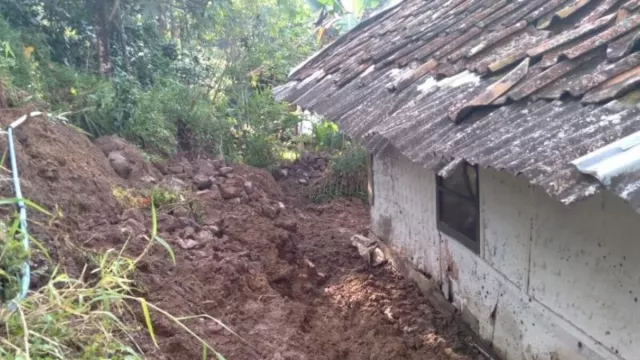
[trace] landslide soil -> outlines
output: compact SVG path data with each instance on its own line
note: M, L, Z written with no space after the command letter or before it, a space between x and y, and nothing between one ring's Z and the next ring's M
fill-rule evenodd
M186 204L161 208L159 225L163 236L175 249L177 262L174 266L161 246L155 247L140 264L136 282L142 296L177 317L208 316L185 321L188 326L230 360L294 360L483 359L471 345L471 338L463 326L427 302L413 284L399 276L390 266L372 267L359 257L349 241L352 235L367 232L368 208L363 202L340 199L320 206L301 203L296 182L288 181L283 190L268 172L243 166L229 166L216 159L180 157L166 163L151 165L130 145L117 138L104 138L93 142L76 129L44 119L30 119L16 131L16 147L25 196L49 208L60 207L64 216L48 222L42 215L33 214L32 233L51 249L52 256L71 272L78 272L87 260L70 249L81 248L100 250L122 247L129 238L129 252L141 252L150 222L148 209L124 205L113 196L113 187L125 187L134 192L153 186L183 187L190 200ZM149 359L193 360L202 358L202 347L195 339L160 314L153 314L154 326L160 348L155 348L142 329L134 339ZM126 158L132 170L126 178L117 175L113 168L114 151ZM23 112L0 110L0 122L5 126ZM5 170L0 188L2 196L12 197L12 190ZM37 273L47 274L47 266L41 262L33 261ZM213 318L235 331L235 336ZM34 287L42 283L36 276ZM2 138L0 146L7 148Z

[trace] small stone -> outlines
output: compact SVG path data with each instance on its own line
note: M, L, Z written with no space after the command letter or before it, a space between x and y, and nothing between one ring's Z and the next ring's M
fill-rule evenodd
M254 190L255 190L252 182L248 181L245 181L244 185L244 189L246 193L246 194L250 195L253 194Z
M384 253L380 248L376 247L371 253L370 255L370 259L371 265L375 267L380 266L386 264L387 260Z
M216 169L218 169L225 166L226 165L226 161L222 155L218 155L212 162L212 163Z
M174 217L170 215L162 214L158 216L157 222L158 230L161 232L165 232L169 233L175 231L180 225L179 220Z
M371 254L375 247L375 241L367 238L361 235L354 235L351 239L351 244L357 248L359 255L369 262L370 262L371 258Z
M178 239L178 241L177 241L179 245L182 249L189 250L194 249L199 246L199 243L197 241L189 239L188 240Z
M283 168L279 168L281 169L277 169L271 173L276 180L281 180L287 178L289 174L287 169Z
M213 187L209 190L199 191L196 194L200 200L207 201L207 200L211 200L212 201L221 199L221 196L218 187Z
M296 221L291 219L280 219L282 220L278 220L275 224L275 226L294 233L297 232L298 225Z
M41 169L38 172L38 176L50 181L56 181L60 178L58 170L55 166L57 165L53 164L52 164L48 162L47 164L49 167Z
M178 178L171 176L164 178L161 184L165 189L176 192L180 192L185 190L187 186L185 182Z
M281 212L285 210L286 208L286 207L283 202L279 202L277 203L278 207L278 212Z
M250 201L251 200L248 194L244 191L242 192L241 193L239 199L241 204L248 204Z
M131 164L129 162L122 153L118 152L111 152L108 157L111 166L118 175L126 180L128 178L132 170Z
M221 184L223 185L219 185L220 196L221 195L223 199L228 200L232 199L237 198L239 197L242 191L243 190L239 188L228 184Z
M265 204L263 204L262 207L262 215L270 219L274 219L278 216L278 212L277 209L269 205Z
M179 165L175 165L167 168L168 172L172 173L173 174L181 174L185 172L185 170L183 166Z
M231 167L223 167L219 169L220 174L224 176L225 176L232 173L235 170Z
M206 230L203 230L196 234L195 239L200 242L203 243L209 242L214 240L215 238L214 234L210 231Z
M125 220L133 219L139 222L140 223L144 223L145 219L144 215L141 209L137 208L131 208L124 210L124 211L120 217L122 221L127 221Z
M124 233L129 236L135 236L141 234L143 234L146 230L145 226L140 222L135 219L131 218L125 222L123 230Z
M196 231L194 227L188 226L183 229L182 232L181 236L184 238L194 238L195 231Z
M172 211L172 215L178 218L187 217L189 216L189 209L186 209L188 208L182 206L178 206Z
M209 225L211 226L207 226L207 229L217 237L221 237L223 234L223 232L219 226L213 225Z
M307 186L305 185L308 185L308 180L303 178L300 178L298 181L299 184Z
M198 174L193 177L193 181L198 190L206 190L212 187L213 183L213 182L210 178L210 177L204 174Z
M218 210L213 209L209 209L206 215L203 220L203 225L206 226L214 226L221 227L223 223L223 219L222 212Z
M140 178L141 183L142 182L148 184L154 184L158 181L154 177L149 175L146 175Z
M197 169L198 173L208 176L213 176L217 175L217 168L214 163L204 160L202 160L197 163Z

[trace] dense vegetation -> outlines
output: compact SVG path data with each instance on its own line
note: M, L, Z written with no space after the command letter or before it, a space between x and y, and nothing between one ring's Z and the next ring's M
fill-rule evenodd
M180 151L201 151L224 155L234 160L243 160L255 166L270 166L277 160L281 146L291 139L299 118L284 104L275 103L270 88L284 81L288 71L328 39L326 35L344 32L372 10L387 2L367 0L344 1L328 0L163 0L63 0L0 0L0 87L5 102L12 107L31 103L77 125L93 135L117 134L137 144L150 154L164 156Z

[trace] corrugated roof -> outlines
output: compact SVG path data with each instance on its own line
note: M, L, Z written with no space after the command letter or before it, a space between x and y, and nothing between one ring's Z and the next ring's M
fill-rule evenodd
M567 204L596 193L603 187L596 179L581 174L571 164L574 160L640 129L639 109L634 101L620 101L621 97L637 90L640 85L640 9L638 0L406 0L399 5L378 14L335 42L292 72L289 83L275 90L276 96L339 122L348 134L361 138L373 152L391 144L412 160L437 171L450 162L463 160L521 175ZM640 175L627 174L619 185L625 192L610 188L640 211Z

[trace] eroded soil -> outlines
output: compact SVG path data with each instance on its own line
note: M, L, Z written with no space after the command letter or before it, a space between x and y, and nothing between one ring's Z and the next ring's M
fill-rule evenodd
M283 189L267 171L225 164L219 159L177 158L167 163L151 165L129 145L114 137L92 142L75 129L45 120L32 119L17 131L17 150L26 196L50 208L61 207L65 215L52 223L33 224L33 233L52 249L52 254L71 271L82 267L86 259L74 257L68 245L93 249L120 248L129 240L129 251L134 253L143 249L150 224L149 209L127 207L113 197L114 185L136 190L157 185L182 189L193 201L186 205L161 208L158 224L162 235L176 250L177 264L173 266L162 247L155 247L140 265L136 281L142 296L177 317L206 316L184 322L230 360L294 360L483 359L472 347L470 335L454 319L428 304L414 285L400 277L390 266L373 267L360 258L349 242L352 235L367 233L368 209L362 202L343 199L322 205L301 204L290 181ZM194 360L202 358L202 347L193 337L159 314L154 314L154 325L160 348L156 349L142 330L134 339L149 359ZM10 123L16 113L0 113L3 124ZM2 196L11 196L11 188L3 181ZM36 269L46 274L46 265L33 264ZM219 320L238 334L233 334L213 319Z

